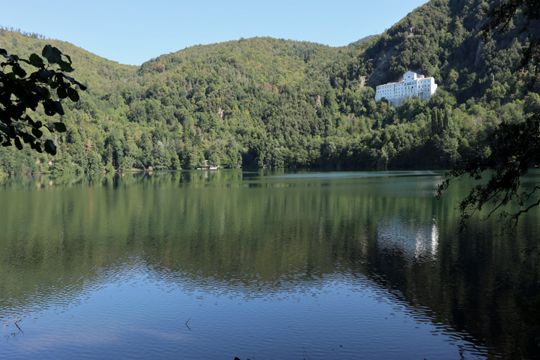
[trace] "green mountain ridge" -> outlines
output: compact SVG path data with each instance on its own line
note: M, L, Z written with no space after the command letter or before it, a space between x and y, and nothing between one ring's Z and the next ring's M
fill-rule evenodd
M69 105L64 119L70 131L57 139L60 152L55 158L0 148L0 169L8 173L33 173L37 172L76 173L155 168L173 169L198 167L205 159L225 167L278 167L353 169L422 167L443 168L474 154L491 129L502 121L520 121L526 112L540 104L537 94L528 94L525 86L526 74L518 77L513 71L527 42L523 35L510 32L486 43L481 37L479 25L489 9L489 2L484 0L432 0L409 14L383 34L362 39L345 47L336 48L314 43L261 37L192 47L157 57L138 66L122 65L99 57L68 43L38 38L4 30L0 30L0 47L21 55L38 52L45 43L52 43L73 58L76 77L90 86L78 104ZM374 85L398 78L408 68L435 77L440 86L439 93L428 102L412 99L398 108L374 101Z
M59 48L72 58L76 67L76 74L79 79L94 88L104 87L112 81L118 81L125 80L136 73L137 66L124 65L92 53L68 42L59 40L46 38L36 34L27 34L9 30L0 27L0 43L3 48L21 56L28 56L32 53L36 53L41 54L41 50L46 44L50 44Z

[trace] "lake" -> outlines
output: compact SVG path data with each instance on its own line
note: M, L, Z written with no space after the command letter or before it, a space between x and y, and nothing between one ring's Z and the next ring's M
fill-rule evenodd
M237 171L189 172L80 180L15 179L0 186L0 321L0 359L146 358L201 359L380 359L536 358L540 355L540 211L531 211L513 230L496 217L488 220L473 219L466 230L459 233L457 203L471 185L464 181L453 186L441 202L434 197L442 174L433 172L252 173ZM540 183L540 174L534 173L526 179L528 183Z

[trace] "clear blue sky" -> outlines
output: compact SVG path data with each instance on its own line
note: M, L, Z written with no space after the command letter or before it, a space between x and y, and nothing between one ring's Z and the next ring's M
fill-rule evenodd
M342 46L366 36L382 32L415 8L423 4L426 0L210 0L53 0L18 0L12 1L0 0L4 2L0 16L0 25L18 28L25 31L39 33L49 37L68 41L104 57L126 64L139 64L151 58L197 44L205 44L256 36L266 36L315 42L336 46Z

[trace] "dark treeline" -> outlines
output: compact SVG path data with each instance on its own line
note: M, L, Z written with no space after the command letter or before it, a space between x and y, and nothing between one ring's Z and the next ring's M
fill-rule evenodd
M0 169L5 173L61 172L82 173L137 169L166 169L195 168L206 160L225 167L322 168L344 169L401 168L447 168L480 152L489 152L482 142L500 122L523 121L527 113L540 109L540 95L527 92L528 71L514 73L528 40L525 34L511 31L492 39L483 39L479 30L491 6L487 0L433 0L410 14L382 35L365 39L342 48L335 48L309 43L263 38L247 39L206 46L197 46L151 60L138 67L121 65L98 57L67 43L28 36L4 30L0 31L0 45L13 53L26 54L38 50L46 43L52 43L73 58L77 78L89 84L89 90L63 117L70 131L55 139L59 145L59 154L54 158L0 148ZM396 79L408 69L435 77L440 86L438 93L428 102L413 99L396 108L374 101L374 85Z

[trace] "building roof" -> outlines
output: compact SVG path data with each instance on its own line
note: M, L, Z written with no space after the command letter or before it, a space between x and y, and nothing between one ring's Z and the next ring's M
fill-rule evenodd
M404 73L403 77L405 77L405 75L411 73L417 75L417 79L414 80L428 80L435 79L432 77L425 77L424 75L418 74L412 71L408 71ZM390 82L383 84L377 85L376 88L382 87L384 86L388 86L392 85L401 84L405 82L402 77L402 79L400 81L394 82Z

